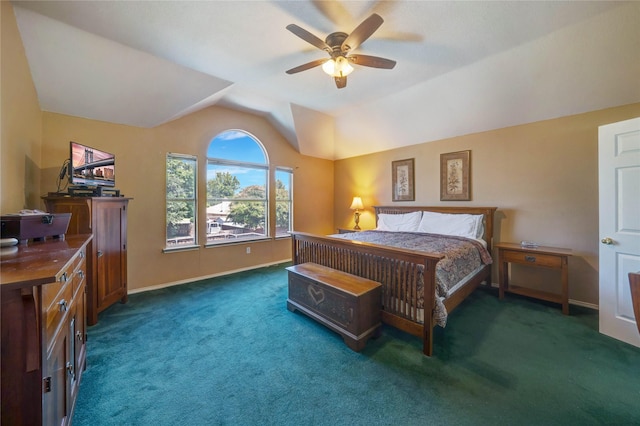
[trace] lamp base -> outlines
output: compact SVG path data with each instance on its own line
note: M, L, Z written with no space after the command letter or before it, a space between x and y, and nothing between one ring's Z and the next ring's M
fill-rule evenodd
M359 226L359 221L360 213L356 211L354 215L355 223L354 230L361 230L361 228Z

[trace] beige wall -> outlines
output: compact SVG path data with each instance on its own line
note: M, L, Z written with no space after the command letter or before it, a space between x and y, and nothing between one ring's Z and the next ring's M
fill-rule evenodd
M114 153L117 157L117 187L128 197L132 197L129 210L128 281L131 290L180 282L286 260L290 258L290 239L283 239L162 254L165 239L164 208L165 161L167 151L198 155L200 176L199 194L204 200L205 154L209 141L220 131L237 128L250 132L264 144L272 166L284 166L294 169L294 226L296 230L318 233L329 233L333 228L333 162L300 155L288 143L264 118L215 106L152 129L136 128L57 114L41 112L13 11L9 2L1 2L1 55L1 128L0 213L14 213L23 208L45 208L40 196L57 190L56 178L65 159L69 158L69 141L72 140ZM204 221L206 216L202 210L199 220ZM251 246L251 254L246 254L246 246ZM199 239L204 240L204 226Z
M333 162L300 155L288 143L264 118L250 114L217 107L212 107L152 129L146 129L108 123L51 113L43 113L43 173L42 192L55 191L55 176L62 163L69 155L69 140L71 140L116 154L116 186L124 196L133 197L128 212L128 240L129 288L133 290L146 287L164 285L287 260L291 257L289 239L263 241L167 253L161 252L165 245L165 171L166 153L171 152L198 156L199 187L198 191L201 203L206 199L206 150L211 140L220 132L230 129L243 129L258 138L266 148L272 170L278 165L294 169L294 223L296 229L310 232L327 233L332 229L333 195ZM205 229L202 225L199 230L199 241L205 241ZM199 213L200 224L206 220L203 208ZM251 254L246 254L246 246L251 246Z
M297 153L265 119L250 114L213 107L153 129L143 129L41 112L10 3L1 1L1 130L0 213L12 213L24 208L44 208L39 196L55 190L55 178L68 153L68 142L74 140L117 154L118 172L117 185L126 196L133 197L129 214L129 285L134 289L177 282L283 260L289 257L289 240L250 243L252 254L245 254L246 244L164 254L164 166L166 152L188 153L199 156L200 196L204 196L204 155L209 140L222 130L240 128L249 131L265 144L272 165L294 168L295 230L328 234L338 227L353 227L353 214L348 208L354 195L361 195L367 209L361 217L362 228L374 227L372 204L391 204L391 161L415 157L416 169L416 202L396 204L440 205L439 196L439 157L441 153L471 149L472 177L472 201L448 204L497 206L495 241L533 240L549 245L572 248L575 254L570 261L570 295L573 300L594 304L598 303L598 231L597 126L640 116L640 104L631 105L428 143L334 162L306 157ZM542 277L551 287L555 275L518 271L515 282Z
M0 6L1 20L1 50L0 91L1 95L0 116L0 127L1 131L0 142L0 213L16 212L24 208L37 208L40 194L39 179L39 170L41 158L41 139L42 135L41 114L36 92L32 81L22 42L19 34L15 17L10 2L2 1Z
M367 211L361 217L360 224L363 229L375 227L372 205L420 205L497 206L495 241L512 241L531 240L551 246L571 248L574 256L570 260L570 299L591 304L598 305L598 126L640 116L640 103L589 113L437 141L335 162L335 226L353 227L353 212L348 209L353 195L361 195ZM463 150L471 150L472 201L440 202L440 154ZM415 158L415 202L391 202L391 161ZM548 290L557 290L557 271L534 272L529 268L517 268L514 274L514 284L527 286L534 282ZM494 265L493 281L497 281L497 270Z

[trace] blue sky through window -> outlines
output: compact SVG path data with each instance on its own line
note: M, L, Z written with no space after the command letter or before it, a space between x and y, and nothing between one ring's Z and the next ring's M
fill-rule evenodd
M260 143L253 137L245 132L237 130L229 130L217 135L211 142L206 153L208 158L215 158L247 163L268 165L265 153ZM207 166L207 179L215 179L215 172L228 172L237 177L243 187L254 185L265 185L265 169L252 169L247 167L219 164ZM281 172L276 174L276 179L280 178L288 191L291 184L286 174Z
M261 164L267 164L266 157L258 141L245 132L239 131L225 131L214 138L210 144L207 153L207 157L212 158L217 158Z
M267 165L266 157L260 143L250 135L243 131L231 130L220 134L213 139L208 148L207 153L207 158L216 158L241 162L244 162ZM265 170L231 166L231 165L220 165L209 166L207 172L207 179L213 179L216 172L228 172L236 176L243 187L254 185L264 185L265 181Z

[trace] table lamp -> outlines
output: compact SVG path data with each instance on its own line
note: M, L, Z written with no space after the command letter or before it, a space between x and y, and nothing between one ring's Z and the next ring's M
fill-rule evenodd
M364 208L362 202L361 197L354 197L352 203L350 207L350 209L355 210L354 219L355 217L355 225L354 230L360 230L359 224L359 220L360 214L359 210Z

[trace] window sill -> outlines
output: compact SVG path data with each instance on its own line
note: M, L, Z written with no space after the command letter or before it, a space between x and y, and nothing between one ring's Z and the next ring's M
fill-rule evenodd
M264 236L266 237L261 237L245 238L237 240L230 239L214 243L207 243L203 246L206 248L234 245L238 245L257 242L270 241L274 238Z
M161 251L164 253L171 253L175 252L188 251L199 250L201 246L197 245L184 245L186 246L172 247L166 247Z

